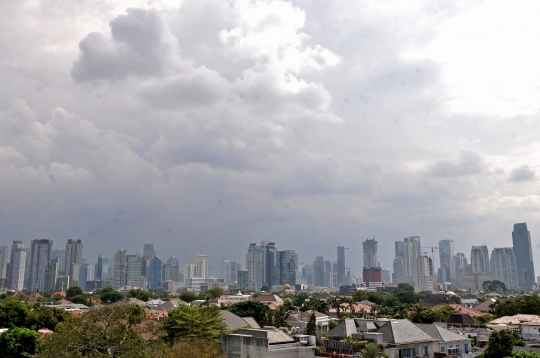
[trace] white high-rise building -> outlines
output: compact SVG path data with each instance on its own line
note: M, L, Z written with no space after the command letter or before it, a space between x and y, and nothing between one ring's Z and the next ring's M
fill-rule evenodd
M0 245L0 282L5 280L7 277L7 266L9 258L9 249L7 245Z
M491 256L491 266L492 272L496 279L504 283L509 290L518 289L519 285L517 271L517 266L515 254L513 248L510 247L506 248L493 248Z
M184 267L184 280L189 279L191 279L197 277L197 266L193 264L185 264Z
M17 291L23 290L24 284L24 280L26 261L26 252L24 246L21 241L13 241L11 252L10 267L10 289Z
M82 267L82 253L83 245L81 240L76 240L68 239L66 244L65 259L65 274L70 277L70 285L72 286L77 284L79 279L79 273L73 271L73 265L79 265L79 268Z
M421 247L420 236L412 236L404 239L403 251L404 253L404 270L405 276L409 276L414 277L414 272L415 262L416 258L420 256Z
M471 261L472 273L480 273L491 274L491 267L488 250L487 246L472 246L471 251Z
M248 249L247 260L248 280L247 284L248 288L254 290L259 291L265 282L265 275L266 253L265 247L266 243L262 241L261 246L257 246L254 242L250 244Z
M414 287L416 291L430 291L434 289L434 275L432 259L427 256L420 256L415 259L414 274Z
M197 277L206 279L209 278L209 264L210 256L208 255L196 255L195 257L195 261Z

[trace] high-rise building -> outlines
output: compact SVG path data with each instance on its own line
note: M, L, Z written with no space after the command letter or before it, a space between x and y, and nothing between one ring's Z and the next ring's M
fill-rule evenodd
M453 269L454 271L452 275L455 279L455 283L458 287L462 287L462 282L461 278L463 275L467 275L467 270L468 262L466 257L464 253L457 253L453 258Z
M403 247L404 267L405 276L414 277L414 268L416 264L416 258L420 256L421 248L420 236L411 236L405 238Z
M118 250L114 257L114 267L113 288L119 289L125 287L127 283L127 257L126 250Z
M127 286L130 286L132 288L143 288L142 283L143 262L143 258L138 255L127 255L126 258L127 263L126 264Z
M337 271L337 282L339 286L346 285L347 283L345 277L345 270L346 266L345 259L345 247L341 246L337 246L337 260L338 264Z
M202 255L196 255L195 258L195 264L197 267L196 271L197 275L198 278L202 278L206 279L210 277L209 272L209 266L210 256L208 255L204 255L200 254Z
M313 276L314 286L321 287L325 286L324 285L324 260L322 256L317 256L313 264L313 271L314 269Z
M24 289L26 290L30 290L29 287L30 278L31 264L32 263L31 258L31 248L29 247L25 247L24 249L26 253L26 261L24 275Z
M47 239L31 240L31 250L28 289L30 291L38 291L44 290L45 284L45 270L48 262L51 261L52 255L52 249L53 241Z
M184 280L193 278L198 277L197 274L197 266L193 264L188 264L184 265Z
M59 266L58 267L58 274L61 275L65 275L65 264L66 254L66 250L53 250L52 256L52 260L54 260L58 259Z
M383 282L382 275L382 270L380 267L376 267L370 266L372 267L364 267L363 270L363 282L369 287L381 287Z
M249 245L246 261L246 267L248 271L248 284L249 288L254 290L259 291L263 285L266 277L265 268L266 270L266 249L265 251L266 242L262 241L260 246L257 246L254 242Z
M278 281L281 286L286 284L293 285L296 283L296 273L298 269L298 257L297 253L293 250L286 250L277 252L278 264L278 269L277 271L279 276Z
M98 261L96 269L95 279L101 281L105 281L108 279L109 259L99 255L98 257Z
M491 267L489 259L489 255L487 246L472 246L471 251L471 261L472 273L483 273L488 275L491 274Z
M249 288L249 277L248 270L239 270L237 274L237 289L241 291L244 291Z
M237 260L224 260L223 263L223 274L225 281L226 284L230 284L236 282L237 282L237 274L240 269L241 271L241 265L239 261Z
M379 266L377 260L377 241L374 239L367 239L367 240L363 242L363 261L364 267L377 267Z
M171 256L168 260L167 258L166 264L173 265L177 265L175 266L180 267L180 263L179 258L178 256Z
M514 225L514 229L512 233L513 249L515 254L517 266L517 270L519 286L530 289L535 284L535 276L534 267L531 244L531 237L527 227L526 223L518 223Z
M433 263L431 258L427 256L420 256L415 258L414 275L414 286L416 291L430 291L434 289L434 278Z
M442 272L450 273L449 274L448 280L443 282L454 281L455 278L451 275L454 271L453 266L453 261L452 259L454 255L454 245L452 240L440 240L438 250L439 248L440 267ZM448 275L443 275L446 276Z
M9 258L9 249L7 245L0 245L0 280L6 281L5 280L7 277L7 270ZM1 287L5 287L2 285L0 285Z
M404 266L404 258L401 256L399 256L394 259L393 265L393 269L392 280L394 283L398 283L400 278L407 275L405 275Z
M48 262L46 267L45 274L45 280L44 289L47 291L55 291L58 277L58 270L59 266L58 259L52 259L54 260Z
M81 240L68 239L66 244L65 257L65 274L70 276L70 281L73 286L78 279L79 273L73 273L73 265L82 265L82 255L83 245Z
M404 241L395 241L395 257L404 257Z
M157 256L156 253L156 251L153 244L144 244L143 249L143 257L150 257Z
M24 284L24 278L26 262L27 261L26 252L24 246L21 241L14 240L12 246L11 250L10 267L10 289L17 291L23 290Z
M383 283L391 283L392 281L391 273L389 269L385 268L386 269L382 269L381 274L382 272L382 277Z
M171 264L164 264L162 267L162 281L168 281L179 282L180 280L180 276L179 268L177 265Z
M493 248L491 256L491 264L492 272L496 279L502 282L506 285L507 289L511 290L518 289L519 287L517 272L517 266L516 259L513 248Z
M268 242L265 248L266 253L265 270L266 275L264 283L270 288L274 285L279 284L277 276L278 275L277 270L277 250L276 246L274 242Z

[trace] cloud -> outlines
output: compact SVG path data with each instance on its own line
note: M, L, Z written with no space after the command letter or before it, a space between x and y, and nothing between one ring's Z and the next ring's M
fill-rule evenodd
M512 170L510 174L509 180L514 182L531 181L536 179L536 175L535 171L530 168L529 166L524 164Z
M474 175L486 173L488 167L484 158L479 154L473 151L460 151L460 155L458 160L444 159L439 159L429 165L427 172L428 175L435 177L452 177Z

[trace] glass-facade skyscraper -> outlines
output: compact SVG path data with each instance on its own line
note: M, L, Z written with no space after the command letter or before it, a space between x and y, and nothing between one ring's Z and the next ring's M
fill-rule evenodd
M520 287L524 287L531 288L535 283L535 274L532 253L530 232L528 231L526 223L518 223L514 225L514 229L512 233L513 248L515 255L517 267L518 281Z

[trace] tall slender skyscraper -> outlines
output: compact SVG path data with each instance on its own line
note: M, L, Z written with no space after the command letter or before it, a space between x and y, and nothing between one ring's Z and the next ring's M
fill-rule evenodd
M45 274L47 263L52 259L52 250L53 240L41 239L39 240L31 240L31 247L30 270L28 285L28 291L40 291L45 289Z
M105 281L108 279L109 259L104 257L100 255L98 255L98 263L97 263L95 279L101 281Z
M209 264L210 256L208 255L204 255L200 254L202 255L196 255L195 258L195 263L196 267L197 277L206 279L206 278L210 277L209 272Z
M414 283L415 291L422 291L429 290L427 291L433 290L434 286L434 276L433 263L431 258L427 256L420 256L415 258L414 275Z
M491 274L491 267L489 259L489 255L487 246L472 246L471 251L471 257L472 273L478 273Z
M337 276L338 284L339 286L348 284L347 283L345 277L345 270L346 266L345 259L345 247L341 246L337 246L337 260L338 264L337 271Z
M11 250L10 267L10 289L17 291L23 290L25 269L27 257L26 256L26 252L24 246L21 241L13 241Z
M395 241L395 257L404 257L404 241Z
M75 277L73 270L73 265L82 265L82 255L83 245L81 240L68 239L66 244L65 259L65 274L70 277L70 283L75 284L79 279L79 273L77 272Z
M452 259L454 255L454 246L452 240L439 240L439 248L440 268L444 271L450 271L450 278L453 282L456 279L453 275L454 270L453 267L453 261Z
M517 273L516 258L514 253L513 248L493 248L491 256L491 265L493 274L496 280L503 282L509 290L519 289Z
M363 261L364 267L378 267L377 256L377 241L374 239L367 239L367 240L363 242Z
M468 262L466 257L464 253L457 253L453 258L453 266L454 270L453 277L455 278L455 282L458 287L462 287L462 276L467 274L467 270Z
M515 254L517 266L518 280L520 286L529 289L535 284L535 276L533 258L532 253L530 232L528 231L526 223L518 223L514 225L514 230L512 234L513 248Z
M278 251L277 254L278 268L277 266L278 280L277 284L283 285L287 284L294 285L296 282L296 273L298 269L298 257L297 253L293 250L286 250L282 251Z
M143 249L143 257L149 257L156 256L156 251L153 244L144 244Z
M114 270L113 285L115 289L123 288L127 283L127 257L126 250L118 250L114 257Z
M5 283L7 276L7 266L9 258L9 249L7 245L0 245L0 282ZM4 288L4 285L0 284L0 287Z
M404 250L404 270L405 276L414 277L414 270L416 258L420 256L421 250L421 242L419 236L412 236L404 238L403 252Z

